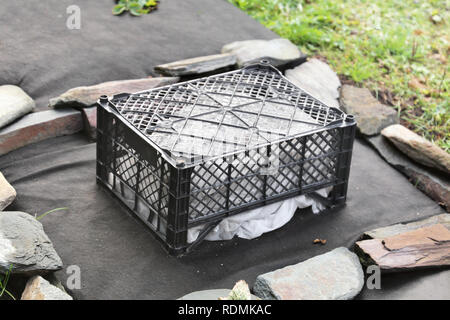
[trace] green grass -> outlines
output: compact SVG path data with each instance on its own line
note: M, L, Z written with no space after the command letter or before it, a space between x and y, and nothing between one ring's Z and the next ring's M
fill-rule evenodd
M6 289L8 284L9 279L11 274L12 268L13 267L11 264L8 270L4 276L0 275L0 300L8 299L16 300L14 296L11 292ZM3 296L7 296L6 298Z
M64 207L60 208L58 208L50 210L38 216L36 216L37 221L38 220L41 220L43 218L47 215L54 212L63 210L67 210L70 208Z
M325 0L228 0L281 36L289 39L296 44L306 53L325 58L338 74L359 86L365 86L384 102L391 104L398 110L403 124L450 152L450 117L449 80L450 70L448 62L450 50L449 1L400 0L396 1L380 0L365 1Z

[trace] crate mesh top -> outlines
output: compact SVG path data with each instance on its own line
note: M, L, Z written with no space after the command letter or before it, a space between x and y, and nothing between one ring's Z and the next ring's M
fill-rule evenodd
M278 142L325 129L341 122L345 115L341 110L328 107L284 78L277 69L265 64L255 64L239 70L119 97L110 100L115 109L134 127L142 133L175 164L181 158L192 164Z

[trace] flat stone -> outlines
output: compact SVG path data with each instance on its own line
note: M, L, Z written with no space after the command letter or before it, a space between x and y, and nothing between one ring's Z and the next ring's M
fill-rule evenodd
M285 75L289 80L299 87L303 89L311 95L330 107L339 108L339 88L341 87L341 83L336 73L332 70L328 64L317 59L310 59L308 61L293 69L286 70Z
M297 61L301 62L305 61L306 57L298 48L297 46L287 39L277 38L278 39L266 40L254 40L238 41L227 44L223 46L221 52L234 54L237 58L237 63L239 67L243 66L250 63L257 62L263 59L269 59L269 62L276 66L283 65L292 62Z
M226 53L227 54L220 54L204 56L182 60L170 63L159 65L154 68L156 72L169 76L183 76L197 74L201 74L211 72L236 65L237 59L235 55Z
M342 300L351 299L357 295L361 290L364 284L364 278L363 271L357 256L346 248L340 247L329 252L312 258L298 264L289 266L258 276L254 285L253 290L255 294L263 299L292 300Z
M15 190L9 183L0 171L0 211L2 211L3 210L13 202L17 195Z
M72 109L63 109L59 110L52 110L37 112L29 114L12 124L0 130L0 156L11 151L32 143L38 142L46 139L75 133L83 130L83 121L80 111Z
M44 231L42 224L35 218L29 214L17 211L4 211L0 213L0 272L5 273L12 265L12 274L25 274L29 275L44 274L50 271L55 271L61 269L63 265L61 259L53 247L52 243Z
M450 232L447 228L440 224L433 225L402 233L381 239L373 239L360 241L356 242L356 249L361 258L362 262L366 265L376 264L384 271L401 271L429 267L437 267L450 265Z
M393 108L382 104L376 99L375 99L367 88L360 88L348 85L342 85L341 92L340 103L343 110L347 113L355 116L359 130L363 134L369 136L379 134L382 129L392 124L398 123L398 118L397 111Z
M391 165L397 169L407 177L416 187L445 208L447 212L450 212L450 178L446 175L435 171L430 168L423 166L412 160L400 151L387 139L381 135L377 136L371 137L366 137L366 141L378 151L382 158L386 160Z
M21 300L73 300L73 298L65 292L59 288L51 284L46 280L40 276L33 276L27 283L24 291L22 295Z
M405 127L399 124L386 127L381 132L381 134L388 139L401 151L416 161L426 166L436 168L450 175L450 154L449 154L437 146Z
M190 293L178 299L179 300L218 300L222 297L228 296L231 290L229 289L210 289L212 290L207 290L197 291ZM257 296L253 295L251 295L251 300L260 300Z
M0 88L0 129L18 118L32 111L35 107L35 103L33 99L29 96L19 87L12 85L2 85Z
M97 101L101 95L112 96L121 93L133 93L158 87L172 84L177 82L180 79L176 77L158 77L156 78L149 78L129 80L110 81L91 86L85 86L73 88L60 95L59 97L54 98L49 100L49 107L53 108L66 107L72 107L81 108L93 106Z
M407 223L401 223L368 231L363 234L364 238L378 239L382 239L394 236L408 231L412 231L423 227L430 226L436 224L440 224L450 230L450 214L444 214L436 215L429 218L413 222Z
M97 133L96 129L97 127L97 107L87 107L89 108L85 108L81 109L81 111L83 119L84 127L84 131L90 139L96 141Z

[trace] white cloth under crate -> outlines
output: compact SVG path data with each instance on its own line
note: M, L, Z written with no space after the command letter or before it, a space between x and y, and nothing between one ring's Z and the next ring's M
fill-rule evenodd
M214 241L229 240L236 236L245 239L253 239L258 237L265 233L278 229L290 221L294 215L297 209L306 208L311 206L313 213L318 213L324 209L324 205L315 199L307 195L302 195L287 199L261 207L257 208L223 219L205 238L205 240ZM188 244L195 241L204 227L204 224L188 229ZM325 188L316 192L321 196L326 197L332 188Z

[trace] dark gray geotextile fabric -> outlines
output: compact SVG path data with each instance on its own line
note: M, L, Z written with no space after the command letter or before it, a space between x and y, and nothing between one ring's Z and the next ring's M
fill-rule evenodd
M2 0L0 8L0 85L11 84L21 86L37 103L37 109L47 109L49 98L54 97L73 87L115 80L142 78L153 74L153 67L159 64L197 56L219 53L222 46L232 41L252 39L270 39L278 37L225 0L161 0L158 10L141 17L134 17L128 14L117 17L112 15L113 0ZM81 30L70 30L65 26L69 15L65 12L69 5L78 5L81 11Z
M355 144L347 206L339 211L316 215L307 210L298 212L291 222L279 229L253 240L236 239L224 242L203 242L189 257L177 258L168 256L146 227L120 206L117 201L97 186L95 179L95 144L90 144L80 135L52 139L20 149L0 158L0 169L16 189L18 196L10 210L21 210L34 214L60 207L69 207L69 211L52 213L41 220L56 249L60 254L66 266L75 264L81 267L82 289L73 292L76 298L90 299L174 299L192 291L215 288L231 288L235 281L243 278L252 285L257 275L322 254L339 246L351 247L354 241L366 230L399 222L422 218L442 212L437 205L413 186L400 174L383 161L372 149L358 141ZM427 271L382 277L382 290L364 290L360 298L378 299L391 298L450 298L449 288L450 270L444 271ZM324 246L311 244L315 238L327 239L328 243ZM63 280L67 277L63 270L56 274Z
M192 255L179 259L168 256L145 226L127 213L119 204L95 184L95 144L90 144L80 135L52 139L25 147L0 158L0 169L18 192L18 197L9 210L22 210L33 214L64 206L70 207L67 212L54 212L41 221L66 265L78 265L81 269L82 290L72 291L77 299L173 299L195 290L232 287L235 281L243 279L252 284L258 274L301 261L339 246L351 246L364 230L399 222L421 218L442 212L437 205L417 190L401 175L384 162L373 150L357 141L355 147L347 206L339 211L316 215L306 210L298 213L290 223L280 229L253 240L236 239L225 242L203 242ZM117 17L111 16L112 0L2 0L0 11L0 84L18 84L37 101L38 109L46 109L48 99L76 86L93 84L105 81L145 77L152 73L153 66L175 60L218 52L223 44L236 40L276 38L274 34L224 0L162 0L158 11L138 19L128 15ZM449 298L449 271L425 271L382 277L382 290L364 290L359 298ZM67 30L66 25L66 8L73 3L81 8L81 30ZM329 240L325 246L312 245L312 240L318 237ZM67 276L63 270L56 274L64 281Z

